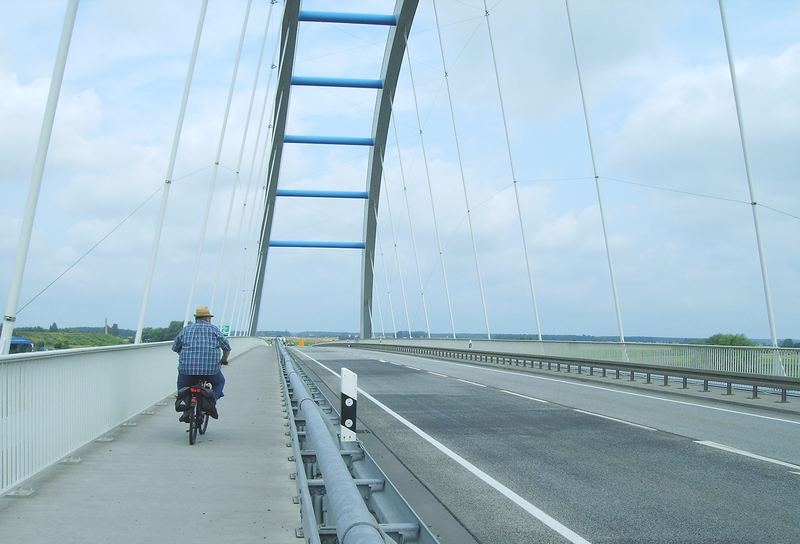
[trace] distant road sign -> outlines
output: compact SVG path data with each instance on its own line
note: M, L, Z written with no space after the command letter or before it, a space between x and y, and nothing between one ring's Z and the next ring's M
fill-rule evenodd
M228 336L230 332L230 326L228 325L223 325L222 327L222 331L223 335Z

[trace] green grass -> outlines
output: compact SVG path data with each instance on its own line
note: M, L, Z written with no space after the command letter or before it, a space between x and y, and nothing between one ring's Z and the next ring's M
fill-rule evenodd
M43 345L47 350L90 347L125 344L131 342L131 338L108 335L100 333L72 332L67 330L51 331L43 331L32 329L19 328L14 331L15 335L27 338L34 342L34 350L38 351Z

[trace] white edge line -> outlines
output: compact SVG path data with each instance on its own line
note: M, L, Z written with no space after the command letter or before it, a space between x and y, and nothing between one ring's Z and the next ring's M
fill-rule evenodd
M790 473L796 475L800 475L800 472L790 471Z
M591 412L578 409L572 409L576 412L620 423L639 428L644 430L651 431L656 431L657 429L634 423L620 419Z
M501 392L519 397L538 402L547 404L550 402L548 401L528 396L510 391L506 390L500 390Z
M487 387L486 385L470 381L464 379L456 378L457 380L458 381L469 384L481 387Z
M732 453L763 461L793 469L797 469L800 470L800 466L774 459L724 445L709 441L694 441L698 444L714 448Z
M559 522L507 487L480 469L404 418L361 389L359 388L360 393L391 416L414 432L444 454L456 462L478 478L493 488L541 522L574 544L591 544L590 542ZM340 375L315 359L302 352L298 352L334 375Z
M448 378L449 376L435 372L431 371L427 371L427 373L437 376L441 377Z
M417 371L421 371L421 369L419 368L408 365L403 365L410 369L417 370Z

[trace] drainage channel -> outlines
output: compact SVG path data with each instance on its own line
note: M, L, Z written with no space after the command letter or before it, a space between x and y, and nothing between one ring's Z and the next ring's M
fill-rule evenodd
M293 476L297 483L298 495L294 498L301 508L302 527L296 529L296 535L310 544L370 544L374 542L388 544L439 544L436 539L359 442L340 442L338 413L280 342L275 342L283 372L283 393L290 443L293 454L289 459L296 463L297 472Z

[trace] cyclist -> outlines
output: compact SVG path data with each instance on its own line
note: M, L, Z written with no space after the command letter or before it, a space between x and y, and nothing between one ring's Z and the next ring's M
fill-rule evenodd
M221 371L220 365L227 365L231 349L229 342L217 327L211 323L212 314L207 306L199 306L195 313L195 323L185 326L176 337L171 349L179 354L179 361L177 383L177 390L192 385L202 378L206 379L212 384L216 400L223 396L223 390L225 379ZM220 358L220 348L222 353Z

